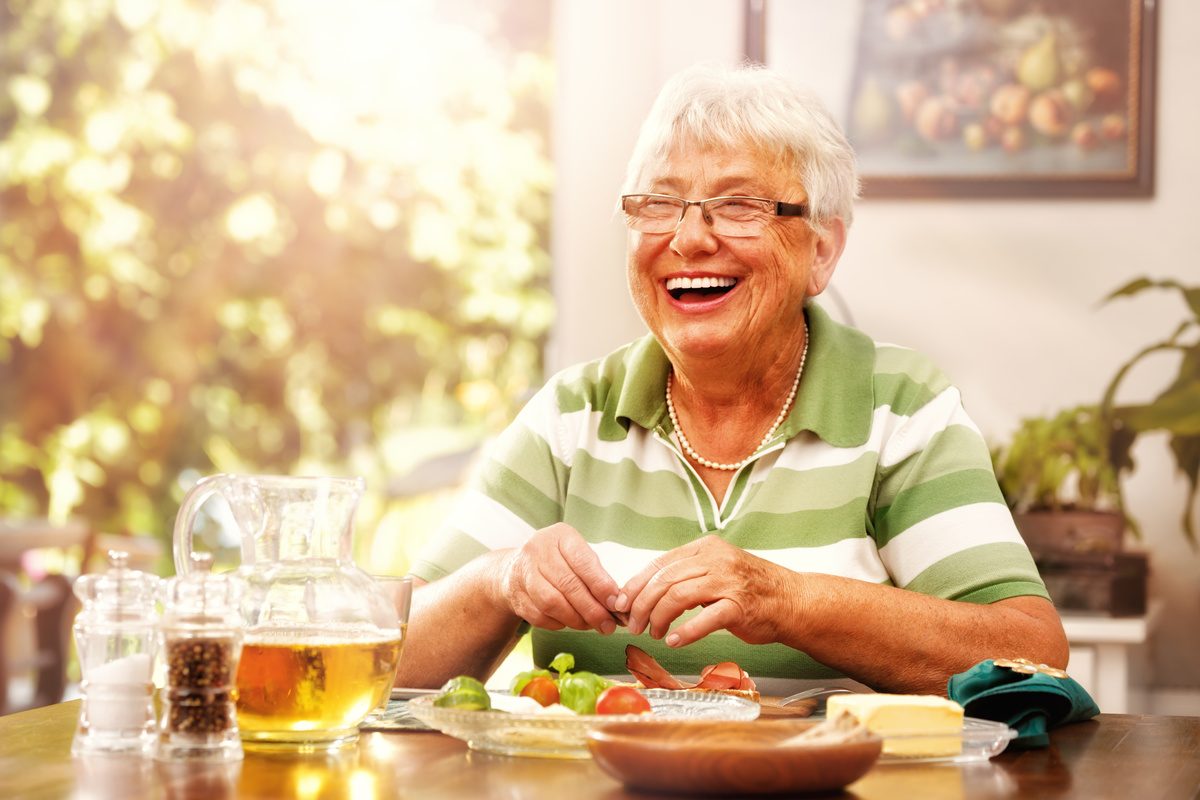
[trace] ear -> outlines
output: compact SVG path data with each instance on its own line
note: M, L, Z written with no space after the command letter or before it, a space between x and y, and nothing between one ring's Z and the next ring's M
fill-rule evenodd
M817 234L807 290L808 297L814 297L822 293L831 279L844 248L846 240L846 227L843 220L839 217L826 222L824 233Z

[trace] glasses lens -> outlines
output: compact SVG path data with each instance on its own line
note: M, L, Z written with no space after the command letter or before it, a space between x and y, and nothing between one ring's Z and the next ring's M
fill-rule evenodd
M755 198L729 197L709 202L707 210L712 222L713 231L719 235L734 236L755 236L764 229L773 215L773 202Z
M680 220L683 203L682 199L656 195L630 195L623 198L623 209L628 225L636 231L651 233L661 233L671 231Z

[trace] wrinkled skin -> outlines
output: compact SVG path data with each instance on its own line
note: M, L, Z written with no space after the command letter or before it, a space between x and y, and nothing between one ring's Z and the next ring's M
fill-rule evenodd
M513 551L503 560L499 582L500 593L515 615L538 627L551 630L570 628L578 630L593 629L609 634L616 628L609 608L610 598L615 598L618 586L601 565L598 558L579 533L562 522L536 532L523 546Z
M674 629L669 643L680 646L693 642L717 630L726 629L747 643L762 644L780 640L780 631L775 621L781 609L788 604L781 592L795 575L789 570L757 557L713 535L709 535L665 553L654 560L625 585L623 593L630 607L630 632L639 634L648 628L651 636L662 639L673 621L689 608L704 606L696 616Z

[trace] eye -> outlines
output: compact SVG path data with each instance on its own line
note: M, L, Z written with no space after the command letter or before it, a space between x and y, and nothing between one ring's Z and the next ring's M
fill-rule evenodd
M648 197L636 204L632 210L635 214L646 217L670 217L678 214L679 202L666 198Z
M729 218L744 218L753 217L757 215L767 213L767 205L764 201L752 198L738 197L730 197L722 200L712 205L711 212Z

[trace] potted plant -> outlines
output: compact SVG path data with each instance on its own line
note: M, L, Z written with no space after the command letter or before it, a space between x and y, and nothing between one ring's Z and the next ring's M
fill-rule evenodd
M1080 406L1050 417L1025 419L1006 446L993 449L993 462L1000 485L1051 594L1060 608L1127 614L1144 613L1148 564L1146 553L1128 552L1121 546L1126 525L1140 539L1138 523L1127 512L1120 476L1133 470L1132 449L1140 434L1164 430L1176 465L1189 481L1181 527L1193 549L1198 546L1194 519L1200 474L1200 286L1188 286L1174 280L1152 280L1143 276L1113 291L1103 302L1130 297L1152 289L1178 291L1187 311L1170 335L1137 351L1112 377L1099 404ZM1151 401L1141 403L1119 403L1117 394L1133 368L1151 355L1177 353L1180 369Z
M1099 408L1094 405L1081 405L1048 417L1024 418L1005 446L992 448L993 465L1002 491L1020 531L1036 558L1052 553L1115 552L1120 548L1126 521L1121 509L1117 474L1108 457L1108 430Z
M1051 416L1024 419L1006 446L992 450L993 462L1002 491L1012 511L1018 530L1026 542L1047 588L1058 609L1106 613L1116 616L1143 614L1146 608L1148 560L1144 552L1128 552L1122 546L1127 519L1121 507L1117 469L1109 457L1110 428L1098 405L1082 405Z
M1112 292L1103 302L1136 295L1150 289L1173 289L1181 294L1188 312L1169 337L1145 347L1119 368L1104 393L1099 411L1109 432L1108 459L1118 474L1132 470L1134 466L1130 453L1138 435L1160 429L1169 433L1169 445L1178 468L1188 479L1189 487L1185 502L1182 523L1184 533L1193 548L1198 547L1194 522L1198 477L1200 473L1200 286L1186 286L1174 280L1153 280L1141 277ZM1154 400L1141 404L1117 405L1117 391L1133 367L1152 354L1173 352L1181 354L1179 372ZM1117 500L1120 508L1124 509L1125 501L1118 481ZM1129 519L1134 532L1138 533L1135 521Z

